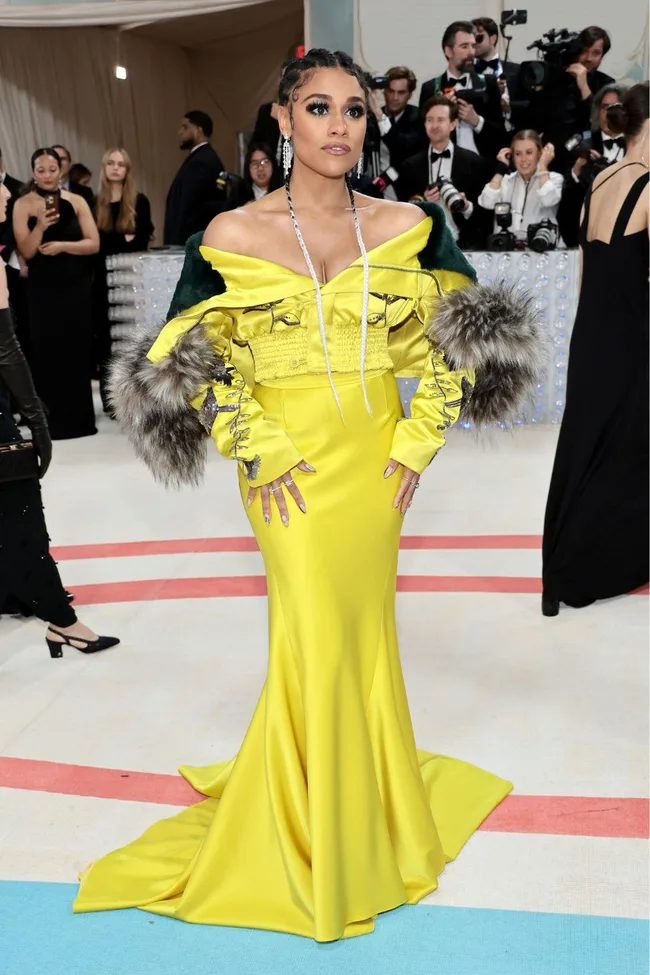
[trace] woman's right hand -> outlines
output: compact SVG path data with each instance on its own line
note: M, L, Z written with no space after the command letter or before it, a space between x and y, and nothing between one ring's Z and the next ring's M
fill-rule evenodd
M289 514L283 489L286 489L302 512L306 514L306 506L300 491L292 477L291 470L286 472L279 478L258 488L250 488L247 497L247 505L251 506L255 499L258 489L260 494L264 519L268 525L271 520L271 498L275 500L282 522L287 527L289 523ZM310 473L316 473L316 469L302 459L295 469Z
M512 155L512 149L509 147L503 147L497 155L497 161L508 167L510 166Z
M58 212L46 208L44 200L40 199L36 207L37 227L42 231L44 231L58 222L59 218Z

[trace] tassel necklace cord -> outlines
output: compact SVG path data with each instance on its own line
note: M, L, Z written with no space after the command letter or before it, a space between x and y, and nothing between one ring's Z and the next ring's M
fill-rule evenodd
M319 328L329 382L342 420L344 417L337 389L334 382L328 348L322 300L321 286L296 217L290 190L290 171L285 176L285 186L290 214L294 230L315 288L316 303ZM351 184L345 177L350 198L356 235L363 263L363 286L361 328L360 373L365 405L369 414L373 415L368 398L365 380L365 364L367 348L367 325L369 294L369 270L367 253L362 237L359 219Z

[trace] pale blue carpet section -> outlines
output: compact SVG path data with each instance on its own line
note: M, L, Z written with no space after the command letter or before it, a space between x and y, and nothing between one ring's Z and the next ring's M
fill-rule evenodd
M0 974L5 975L564 975L648 975L649 940L647 923L640 920L585 916L423 906L405 907L378 917L374 934L325 945L293 936L242 929L193 925L133 910L77 915L70 912L77 885L28 882L0 882Z

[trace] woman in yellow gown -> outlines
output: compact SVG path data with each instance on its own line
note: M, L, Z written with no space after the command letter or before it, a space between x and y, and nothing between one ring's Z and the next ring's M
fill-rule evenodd
M527 308L502 291L491 295L472 286L473 273L445 228L443 212L348 194L344 175L358 159L363 142L367 93L362 72L344 55L314 50L286 67L280 90L281 128L294 152L292 167L285 155L286 189L213 222L199 251L191 239L171 318L154 342L142 336L113 369L113 401L140 454L164 481L193 482L201 475L206 430L224 455L238 460L241 494L262 553L268 580L270 653L266 682L241 749L232 761L180 771L206 799L149 828L141 838L99 860L86 871L74 907L75 912L134 907L192 922L271 929L329 941L372 931L377 914L424 897L436 888L438 875L511 788L511 783L462 761L416 750L398 652L394 608L400 528L420 476L444 442L444 433L465 408L476 421L502 416L520 400L536 370L536 333ZM403 418L395 375L421 376L410 418Z

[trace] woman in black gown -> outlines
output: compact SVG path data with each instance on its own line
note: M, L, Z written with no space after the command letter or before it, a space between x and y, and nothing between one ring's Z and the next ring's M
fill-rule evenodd
M91 383L92 334L91 301L92 255L98 252L99 238L89 207L81 197L58 188L61 175L60 160L54 149L38 149L32 156L33 188L16 202L13 213L14 232L19 251L28 263L27 293L30 342L32 351L32 367L36 389L46 408L51 436L55 440L77 438L96 433Z
M63 657L63 646L67 645L86 653L93 653L116 645L120 640L110 637L99 637L78 619L69 602L55 563L49 551L49 541L43 511L39 481L50 464L52 446L42 406L36 394L29 368L15 335L8 299L7 281L4 263L0 259L0 613L17 611L33 614L49 622L46 638L51 657ZM10 393L29 427L35 456L31 467L20 470L19 458L29 458L32 452L25 447L12 414ZM0 226L5 219L9 191L0 184Z
M627 151L623 160L600 173L587 197L580 235L583 267L579 305L571 341L566 406L557 448L545 518L543 550L543 614L557 615L560 600L575 608L632 591L648 582L648 361L649 348L648 229L649 137L648 82L631 87L620 103L608 109L608 120L612 130L627 137Z
M147 251L154 230L149 200L144 194L137 191L133 177L130 157L124 149L112 148L107 151L102 160L98 194L95 205L95 216L100 238L100 249L97 255L93 285L93 321L95 341L95 358L98 370L102 403L106 413L112 414L106 391L107 370L112 350L109 310L106 258L111 255Z

